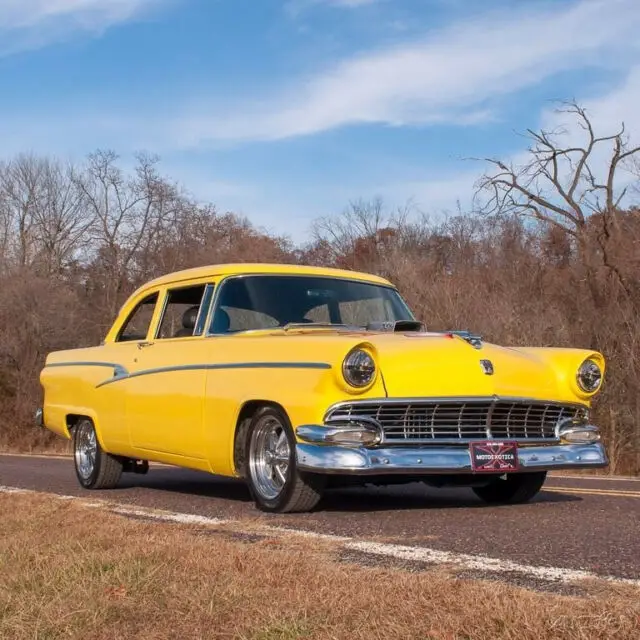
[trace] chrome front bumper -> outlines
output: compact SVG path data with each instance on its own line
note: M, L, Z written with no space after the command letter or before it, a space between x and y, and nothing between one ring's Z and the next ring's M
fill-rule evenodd
M425 474L473 474L469 448L464 445L442 445L436 444L405 446L400 445L371 447L352 445L321 444L316 442L298 442L296 446L296 456L298 467L302 470L319 473L354 475ZM600 441L588 444L575 444L523 445L518 450L520 472L567 469L600 468L609 465L605 449ZM305 429L297 430L298 435L305 434Z

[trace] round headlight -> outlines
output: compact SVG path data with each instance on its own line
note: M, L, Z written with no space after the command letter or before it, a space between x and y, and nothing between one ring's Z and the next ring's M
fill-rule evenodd
M600 367L594 360L588 359L583 362L578 371L577 376L577 381L580 387L584 392L591 393L595 392L600 387L602 380L602 372Z
M355 349L348 354L343 363L343 374L345 379L351 386L358 387L365 387L374 379L376 369L375 363L371 355L362 349Z

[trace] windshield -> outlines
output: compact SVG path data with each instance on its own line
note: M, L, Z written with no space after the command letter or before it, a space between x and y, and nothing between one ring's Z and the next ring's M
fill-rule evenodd
M389 287L363 282L326 277L270 275L258 275L230 279L222 283L210 333L223 333L282 327L289 325L305 324L344 325L363 327L374 323L415 319L396 290Z

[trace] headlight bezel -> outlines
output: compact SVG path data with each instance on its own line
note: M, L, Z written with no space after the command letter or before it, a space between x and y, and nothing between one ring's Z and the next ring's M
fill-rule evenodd
M363 390L369 387L374 383L377 376L377 366L376 361L372 353L367 349L362 346L358 346L349 351L343 360L341 369L343 378L348 385L353 389L358 390ZM354 370L358 371L361 375L363 372L366 376L358 380L358 377L353 375Z
M599 362L593 357L588 357L580 365L576 373L576 382L581 392L585 394L592 395L596 393L601 389L603 380L603 368ZM592 382L587 381L590 377Z

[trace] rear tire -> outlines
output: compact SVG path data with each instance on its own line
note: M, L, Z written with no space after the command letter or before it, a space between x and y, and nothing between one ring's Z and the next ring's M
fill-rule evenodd
M118 483L123 470L122 462L104 451L100 445L93 422L87 418L83 418L76 425L73 432L74 464L77 478L82 487L89 489L110 489L115 487Z
M264 406L257 411L252 418L248 429L246 441L246 476L249 488L257 508L264 511L281 513L309 511L315 507L321 498L325 482L322 476L300 472L297 468L295 450L295 439L291 425L285 413L276 407Z
M528 502L540 491L546 479L547 472L529 472L531 473L509 474L505 479L501 478L496 479L486 486L473 488L474 493L485 502L491 504L519 504Z

